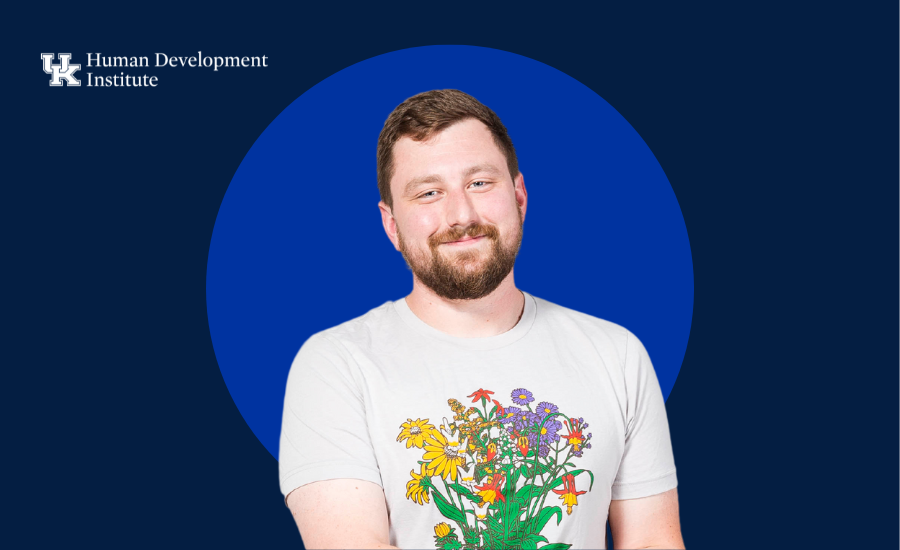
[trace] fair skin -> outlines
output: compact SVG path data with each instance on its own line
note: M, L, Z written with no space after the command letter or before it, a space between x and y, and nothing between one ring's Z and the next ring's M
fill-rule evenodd
M464 120L421 143L402 137L394 147L394 172L391 182L393 206L379 203L384 230L395 247L399 251L399 230L411 254L430 255L427 238L456 226L465 227L473 224L494 225L504 243L511 242L519 227L519 210L524 220L527 204L527 195L522 174L511 177L503 153L496 145L487 127L477 120ZM307 548L390 548L388 515L382 488L372 482L350 479L336 479L310 483L291 492L287 500ZM511 270L495 290L486 296L472 300L448 300L436 294L413 275L413 291L405 298L412 312L432 327L458 337L486 337L502 334L516 325L524 307L524 295L516 288ZM609 522L616 548L683 548L678 511L677 489L641 499L611 501L609 512ZM490 252L489 238L469 238L439 245L438 252L453 262L464 256L463 269L478 269Z

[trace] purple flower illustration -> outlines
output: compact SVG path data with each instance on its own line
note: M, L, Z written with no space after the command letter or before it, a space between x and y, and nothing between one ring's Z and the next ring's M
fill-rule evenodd
M542 444L547 444L552 441L559 441L560 437L557 431L562 428L562 423L554 419L549 420L544 422L540 435L540 440Z
M540 457L547 457L549 453L549 449L550 450L548 445L541 445L539 446L538 455Z
M551 414L559 412L558 408L555 404L545 401L538 403L535 409L535 413L539 415L542 419Z
M511 395L512 401L520 405L526 405L534 400L533 394L529 390L522 388L512 390Z
M504 409L504 415L500 418L500 422L504 424L515 423L523 411L517 407L509 407Z
M527 410L521 410L516 414L515 429L521 432L539 422L540 422L539 416Z

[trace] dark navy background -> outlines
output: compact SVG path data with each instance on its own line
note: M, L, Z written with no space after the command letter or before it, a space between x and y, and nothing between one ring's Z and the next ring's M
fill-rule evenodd
M354 62L396 49L431 44L470 44L507 50L547 63L590 87L622 114L652 150L676 192L690 237L695 285L693 324L684 363L667 405L677 462L683 533L689 548L877 545L897 543L898 248L897 5L849 7L818 3L645 5L589 11L561 4L539 8L452 4L352 8L183 7L97 8L43 3L32 12L6 8L3 202L4 290L5 538L34 548L72 542L101 547L299 547L299 536L277 488L277 463L247 427L224 385L210 342L205 299L206 258L218 206L244 154L276 115L313 84ZM82 64L87 51L113 55L191 54L199 49L208 55L268 55L271 68L214 73L209 69L131 69L128 74L157 74L161 85L154 89L108 88L75 88L49 88L38 54L69 52Z

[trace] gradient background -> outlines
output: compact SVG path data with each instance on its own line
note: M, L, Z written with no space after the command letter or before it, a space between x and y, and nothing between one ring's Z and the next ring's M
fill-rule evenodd
M897 541L898 237L897 8L778 2L770 4L633 5L588 10L560 5L538 8L446 5L299 7L91 7L44 3L32 9L7 8L3 194L4 260L4 380L6 496L5 540L35 548L74 542L99 547L299 547L299 537L278 490L276 462L247 426L226 389L214 355L206 315L207 256L218 207L241 160L269 123L299 95L326 77L356 62L390 51L429 44L471 44L511 51L556 67L592 89L628 120L659 161L681 206L693 256L695 299L690 338L680 374L667 403L678 470L684 537L690 548L894 545ZM154 89L51 89L38 61L41 52L112 55L189 55L198 50L217 55L269 55L271 68L262 71L156 70L161 86Z

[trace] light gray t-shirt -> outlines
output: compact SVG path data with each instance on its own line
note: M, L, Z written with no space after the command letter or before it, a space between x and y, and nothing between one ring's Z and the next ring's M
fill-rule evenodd
M309 337L294 360L287 382L279 456L281 490L285 496L298 487L319 480L354 478L376 483L384 489L390 525L390 544L403 548L569 548L603 548L610 499L636 499L675 489L677 482L663 397L648 354L639 340L623 327L525 294L525 308L517 326L500 335L481 338L456 338L427 325L410 310L404 299L383 304L362 316Z

